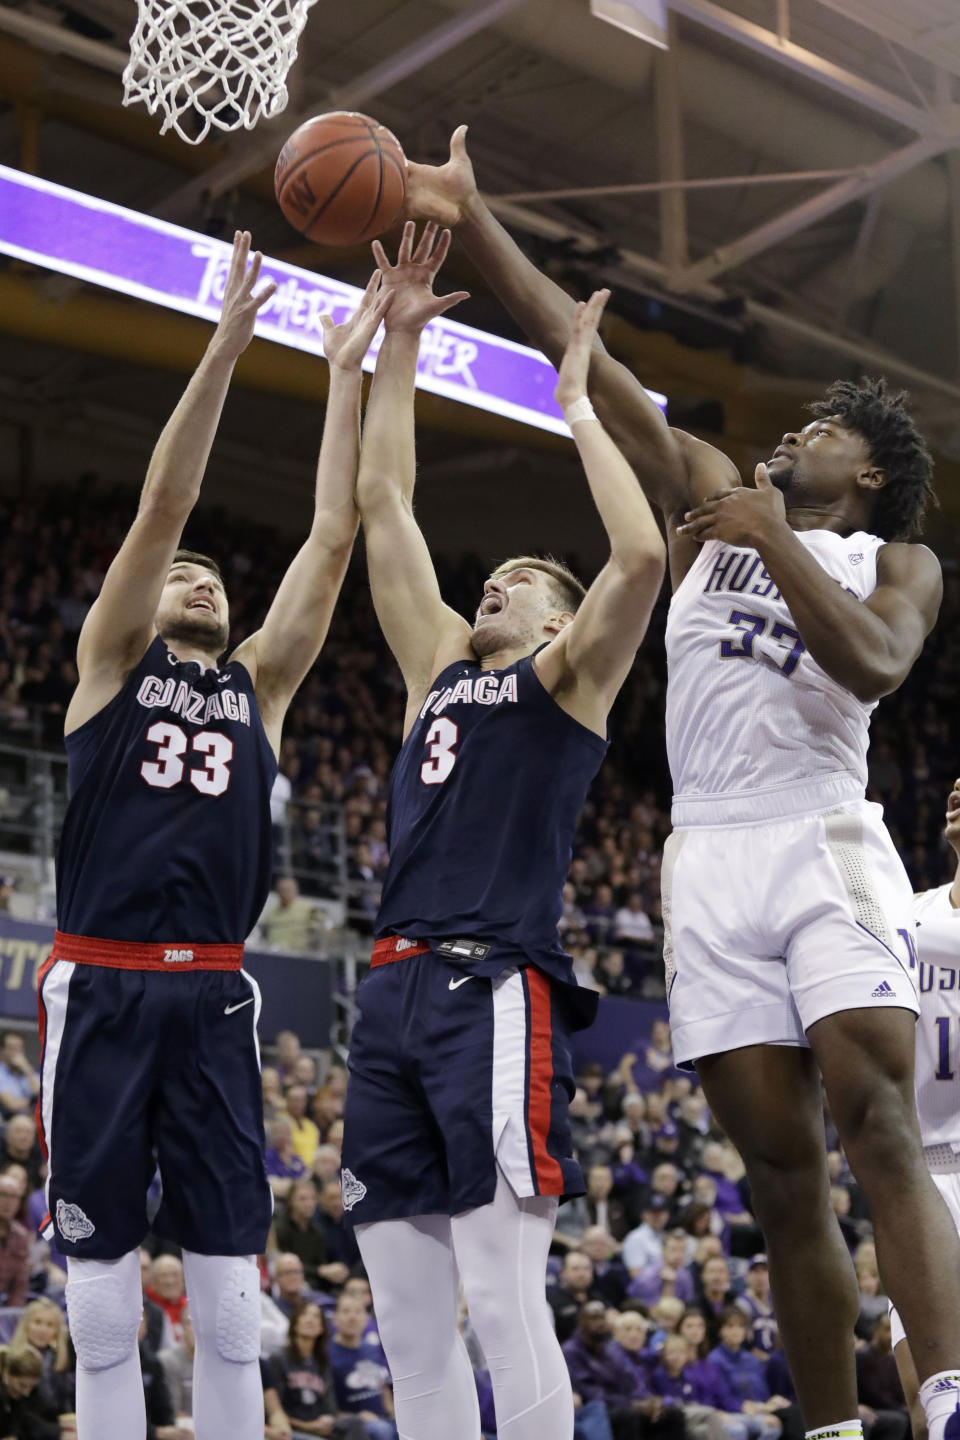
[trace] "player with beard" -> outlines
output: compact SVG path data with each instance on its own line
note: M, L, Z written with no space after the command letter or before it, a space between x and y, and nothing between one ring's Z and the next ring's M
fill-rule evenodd
M855 1275L831 1208L824 1150L821 1080L849 1163L869 1203L885 1287L902 1317L918 1369L931 1440L960 1431L960 1240L925 1166L912 1089L917 996L911 978L912 890L876 807L865 802L869 716L879 699L903 683L936 620L941 594L940 566L931 551L914 543L931 490L931 460L904 402L880 380L834 383L745 488L733 463L717 449L669 426L638 380L595 342L588 389L600 415L666 519L674 595L668 623L667 743L674 786L673 832L663 858L663 906L672 1034L676 1061L696 1068L712 1112L744 1158L765 1244L780 1330L807 1426L836 1436L859 1437L852 1329L858 1311ZM528 337L558 364L576 303L525 257L479 196L461 126L446 165L408 167L407 213L449 226Z
M256 288L261 259L243 232L235 240L219 323L200 364L154 450L137 514L83 626L78 647L79 683L68 710L65 731L71 796L57 853L58 931L38 981L43 1058L37 1116L49 1161L47 1234L68 1257L67 1308L76 1355L79 1440L136 1440L147 1433L137 1342L142 1305L138 1249L152 1220L154 1231L180 1245L195 1336L194 1421L199 1440L251 1440L264 1432L259 1372L259 1279L254 1257L265 1248L272 1208L265 1164L257 1037L259 991L241 968L243 945L268 895L271 873L270 799L286 708L320 649L355 539L361 362L390 299L372 283L353 319L324 331L331 378L311 533L289 568L261 627L218 668L230 634L228 602L220 570L208 557L177 547L195 503L235 363L252 339L256 315L276 287ZM157 1166L164 1186L159 1212L148 1218L147 1193Z
M610 557L588 591L559 563L530 556L507 560L488 578L472 625L443 603L429 552L411 511L415 468L413 403L422 327L460 296L435 297L431 286L450 240L428 225L416 251L408 224L395 268L374 246L391 302L364 429L358 489L374 603L408 690L404 742L389 783L389 863L377 922L371 972L359 989L345 1118L342 1187L373 1291L378 1327L393 1379L398 1430L407 1440L480 1440L480 1419L471 1365L458 1329L458 1280L491 1371L499 1433L517 1440L570 1440L574 1425L570 1381L545 1298L545 1269L559 1196L583 1193L583 1178L573 1156L566 1108L574 1090L568 1032L594 1017L596 993L578 990L557 930L578 812L605 753L607 714L631 666L662 582L665 552L653 515L628 465L593 415L584 393L590 347L608 292L600 292L574 314L557 386L610 547Z

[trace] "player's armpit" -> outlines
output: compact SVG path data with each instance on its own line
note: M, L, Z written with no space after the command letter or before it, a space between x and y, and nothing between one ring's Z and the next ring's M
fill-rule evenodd
M663 555L651 552L644 563L625 571L612 559L608 561L590 588L575 617L533 661L539 678L561 707L586 726L605 738L607 715L634 662L663 581L664 569Z

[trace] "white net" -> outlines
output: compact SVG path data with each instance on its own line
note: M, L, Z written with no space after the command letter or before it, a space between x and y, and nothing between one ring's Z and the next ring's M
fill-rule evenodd
M137 0L139 19L130 41L131 58L123 73L124 106L143 101L151 113L163 112L162 134L172 127L186 143L200 143L214 125L222 130L252 129L260 118L279 116L288 103L285 79L297 55L297 47L312 0Z

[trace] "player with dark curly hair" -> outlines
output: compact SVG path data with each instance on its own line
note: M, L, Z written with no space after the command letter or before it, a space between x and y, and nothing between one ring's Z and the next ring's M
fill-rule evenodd
M599 416L666 517L673 596L668 624L667 742L675 792L673 824L663 859L664 944L675 1060L698 1073L712 1111L745 1159L757 1218L763 1226L777 1317L806 1424L816 1437L860 1438L852 1335L858 1296L851 1262L829 1203L820 1079L847 1158L869 1202L885 1286L904 1323L917 1366L931 1440L960 1440L960 1244L948 1212L926 1169L914 1104L915 958L911 887L876 806L865 801L869 720L877 701L903 683L936 620L942 591L939 562L915 537L931 494L931 458L901 396L876 379L836 382L812 408L812 421L786 434L748 488L725 454L668 424L642 384L595 341L588 389ZM556 364L562 355L575 301L527 260L478 194L461 127L443 167L409 165L407 213L448 225L519 324Z

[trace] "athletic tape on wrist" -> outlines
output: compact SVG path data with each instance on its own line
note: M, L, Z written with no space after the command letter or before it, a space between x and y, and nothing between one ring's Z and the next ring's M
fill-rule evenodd
M588 397L584 396L563 409L564 418L568 426L572 427L576 422L584 420L596 420L596 415L593 407Z

